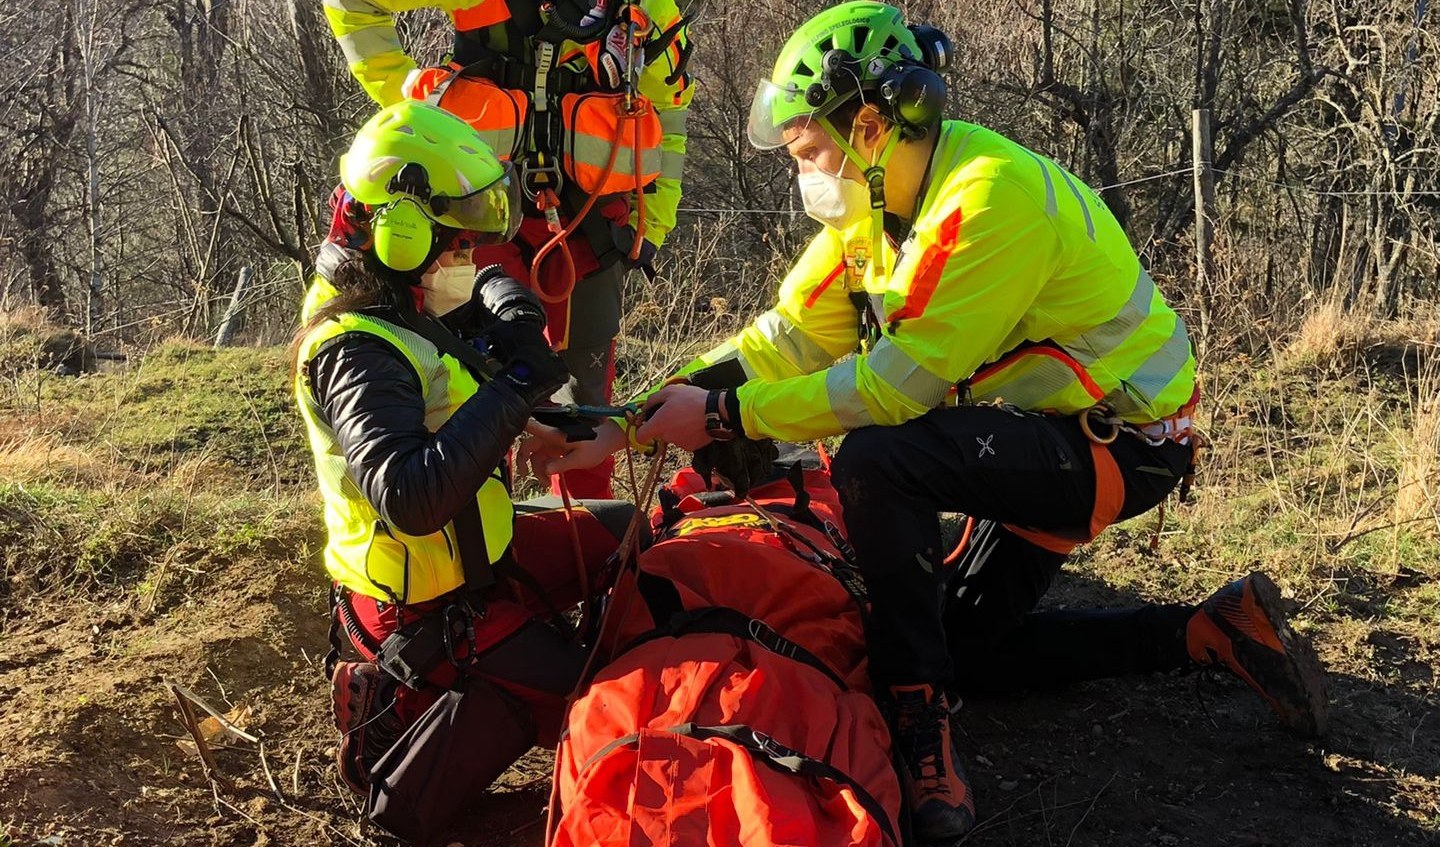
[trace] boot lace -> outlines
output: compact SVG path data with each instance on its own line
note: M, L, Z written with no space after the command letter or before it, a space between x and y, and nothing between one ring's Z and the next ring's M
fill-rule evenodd
M947 777L943 747L944 735L941 722L949 719L948 711L939 701L935 703L915 703L903 705L899 715L900 734L909 743L903 752L912 777L920 789L927 792L945 791Z

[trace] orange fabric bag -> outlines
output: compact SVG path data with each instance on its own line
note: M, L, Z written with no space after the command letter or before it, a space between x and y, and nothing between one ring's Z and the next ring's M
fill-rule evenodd
M628 574L617 584L598 650L610 659L570 710L566 733L557 754L555 829L550 847L692 847L778 847L799 844L898 847L901 792L890 758L890 737L868 690L860 604L839 578L845 567L838 499L824 471L804 473L805 498L784 480L754 489L752 495L778 527L746 503L707 507L691 471L678 475L654 545L639 555L638 574Z
M635 117L624 116L623 95L598 93L570 94L561 97L561 113L565 136L562 166L569 177L585 192L604 195L636 190L654 181L660 175L662 130L658 116L643 98L637 105L639 112ZM606 171L613 154L614 163L607 175ZM637 182L637 148L639 155Z
M474 128L499 159L508 161L518 155L529 107L529 98L522 90L502 88L489 79L458 74L456 68L426 68L417 76L409 91L409 96L435 104L464 120Z

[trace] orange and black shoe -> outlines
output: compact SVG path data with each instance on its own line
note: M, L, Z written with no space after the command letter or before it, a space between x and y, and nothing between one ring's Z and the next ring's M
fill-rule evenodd
M337 752L337 761L341 778L351 790L362 796L368 796L371 770L385 752L393 745L405 728L394 707L396 681L371 662L338 662L332 678L332 698L336 724L342 735Z
M927 847L952 844L971 830L975 823L975 806L969 783L952 744L946 695L926 685L890 687L887 713L893 734L895 748L901 759L900 775L914 835L918 843Z
M1205 600L1187 623L1186 646L1191 658L1203 665L1223 665L1247 683L1267 701L1289 729L1304 736L1317 737L1325 733L1327 713L1326 676L1309 641L1293 631L1286 620L1278 587L1263 573L1255 572L1222 588Z

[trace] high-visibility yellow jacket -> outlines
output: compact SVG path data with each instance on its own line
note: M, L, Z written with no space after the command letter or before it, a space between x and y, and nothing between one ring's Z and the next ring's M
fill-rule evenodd
M1142 267L1123 230L1093 191L1053 162L985 128L956 120L943 123L918 214L904 244L882 246L884 262L858 261L869 252L869 219L844 232L825 227L781 283L777 304L734 337L686 367L683 372L736 358L749 379L737 391L746 435L799 441L834 435L866 425L896 425L943 404L957 384L960 402L1004 402L1026 410L1076 413L1101 403L1129 422L1151 422L1174 413L1193 396L1196 366L1186 328ZM881 336L859 353L862 332L856 300L869 304L881 327Z
M384 340L406 358L418 376L426 402L425 426L435 432L480 387L470 372L455 358L440 355L433 343L394 323L360 313L343 313L313 328L301 343L293 388L314 456L328 533L324 559L330 577L352 591L389 602L412 604L432 599L464 585L464 569L454 520L429 535L409 535L390 525L363 493L348 468L334 429L325 419L307 377L309 361L331 340L346 333L362 332ZM491 564L499 561L512 541L514 510L505 482L497 468L476 493L486 552ZM316 277L305 300L303 315L306 319L336 292L326 280Z
M487 44L507 44L509 37L501 32L510 18L506 0L372 0L323 0L326 17L344 52L351 72L370 96L383 107L403 99L403 83L417 64L402 50L394 19L395 13L425 8L437 8L447 13L458 31L485 30ZM653 24L649 35L653 42L678 26L665 52L645 66L639 80L639 92L652 103L663 133L660 148L660 166L653 193L647 190L644 205L644 235L658 247L674 226L681 193L681 178L685 157L688 108L694 92L691 80L684 71L683 58L689 49L689 37L675 0L636 0ZM557 50L559 64L573 70L589 68L582 47L567 40ZM506 52L522 63L534 64L534 41L508 44ZM632 213L632 224L639 225L638 211Z

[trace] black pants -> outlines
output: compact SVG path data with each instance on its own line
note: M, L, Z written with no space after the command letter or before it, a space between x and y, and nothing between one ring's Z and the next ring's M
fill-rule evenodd
M1184 627L1192 606L1149 606L1131 610L1033 611L1066 559L1006 531L1001 522L1043 529L1070 529L1088 526L1096 496L1090 444L1075 419L1024 413L995 407L940 408L900 426L855 429L844 440L832 468L849 533L868 586L873 607L868 634L872 673L879 685L948 683L962 690L1019 690L1138 672L1186 667ZM1171 443L1155 446L1123 433L1110 448L1126 485L1121 519L1151 510L1178 484L1192 453L1190 447ZM944 567L938 512L962 512L978 519L967 554L949 568Z

